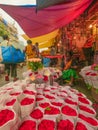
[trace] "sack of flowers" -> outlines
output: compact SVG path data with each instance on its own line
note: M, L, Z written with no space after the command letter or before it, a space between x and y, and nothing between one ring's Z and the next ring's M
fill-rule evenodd
M18 129L19 130L37 130L37 121L28 116L29 117L24 118L21 123Z
M95 117L96 116L96 112L95 111L91 106L87 106L79 105L79 109L78 110L80 114L84 113L83 114L88 116Z
M43 117L43 119L39 122L38 127L38 129L36 130L55 130L56 124L56 119L52 118L49 116L45 117L47 116Z
M34 95L36 97L37 92L36 91L35 85L31 85L33 84L30 85L23 90L23 93L27 95L32 95L30 96Z
M20 106L21 112L21 116L22 118L28 116L34 108L35 106L35 96L33 96L21 95L21 97L19 99Z
M14 89L8 94L12 97L17 97L22 94L22 90L21 89L17 89L17 90Z
M68 118L64 116L65 117L63 117L58 121L57 126L57 130L74 130L74 125L75 127L73 119Z
M68 97L69 98L67 98L64 100L66 104L67 104L72 107L77 108L78 106L78 102L73 99Z
M10 109L6 107L7 108L2 108L0 111L0 130L11 130L12 127L16 124L18 119L14 111L15 110Z
M46 100L44 99L46 98L42 95L37 95L36 100L37 105L40 101Z
M87 125L91 127L95 130L97 130L98 128L98 120L96 118L82 114L79 114L78 116L79 120L80 118L82 122L83 120Z
M88 106L86 105L91 106L92 104L92 102L90 100L85 97L78 97L79 106L80 105L85 105Z
M17 97L13 97L9 96L9 98L5 100L5 101L3 105L14 110L18 116L20 114L20 110L19 103L17 99Z
M78 119L77 124L76 122L75 130L94 130L94 129L84 122L82 120Z
M46 99L41 101L40 101L37 105L44 109L45 109L50 106L50 101Z
M62 107L64 105L64 101L61 99L55 99L51 101L51 103L53 106Z
M65 117L73 119L75 122L78 116L78 113L75 107L74 109L73 106L66 105L62 107L61 112L62 116L66 116Z
M91 74L91 80L93 85L92 86L97 89L98 89L98 74L95 72Z
M34 118L32 119L41 120L43 117L44 111L41 107L37 107L30 113L30 117Z
M51 105L49 106L44 110L44 114L48 116L49 114L50 117L55 116L53 117L58 118L60 115L60 107L55 106Z

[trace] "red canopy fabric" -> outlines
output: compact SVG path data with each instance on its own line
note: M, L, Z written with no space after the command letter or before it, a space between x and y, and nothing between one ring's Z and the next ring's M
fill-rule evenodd
M72 21L74 19L78 16L90 5L93 0L73 0L73 2L67 2L69 3L54 6L41 10L36 13L36 7L26 7L14 6L0 5L0 9L1 8L5 11L17 21L24 31L30 38L43 35L55 30L56 29L60 28L65 25Z

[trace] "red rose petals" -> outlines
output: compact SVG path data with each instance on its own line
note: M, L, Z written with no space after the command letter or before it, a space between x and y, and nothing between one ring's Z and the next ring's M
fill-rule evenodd
M98 121L97 121L93 118L91 117L87 117L81 114L79 114L79 118L80 118L85 121L94 126L98 126Z
M18 92L16 93L12 93L9 95L13 96L16 96L22 93Z
M86 98L82 97L80 97L78 98L80 102L87 104L89 104L89 102Z
M38 130L55 130L55 122L50 120L45 120L45 119L41 121L38 127Z
M81 106L83 105L79 106L80 109L89 113L94 114L96 113L91 109L85 106Z
M10 110L6 109L5 110L1 110L0 113L0 126L4 125L6 123L14 118L14 112Z
M64 104L57 102L51 102L52 105L58 106L62 106Z
M35 110L34 109L30 115L31 117L37 119L41 119L43 117L43 113L40 111L42 110L36 109Z
M45 95L46 98L51 99L55 99L55 97L49 95Z
M21 101L21 105L29 105L33 103L34 101L34 99L29 98L25 98Z
M44 79L43 79L46 83L48 80L48 76L44 76Z
M35 92L27 90L23 90L25 91L23 93L31 95L35 95Z
M69 99L65 99L65 102L69 104L76 105L77 105L77 102L73 101Z
M88 130L85 125L79 122L76 124L75 130Z
M57 128L57 130L74 130L74 126L72 122L69 120L62 120L58 123ZM84 129L83 128L83 130L84 130Z
M10 106L14 104L16 100L17 99L15 99L11 100L11 101L6 103L7 106Z
M66 115L73 116L77 116L77 112L72 108L68 106L64 106L62 109L62 113Z
M36 98L36 101L40 101L44 99L45 98Z
M51 104L47 103L40 103L39 106L43 108L45 108L49 106Z
M50 106L45 109L45 114L53 115L58 114L60 114L60 110L57 108Z
M36 122L35 122L31 120L26 120L28 121L24 121L21 125L19 129L20 130L36 130Z

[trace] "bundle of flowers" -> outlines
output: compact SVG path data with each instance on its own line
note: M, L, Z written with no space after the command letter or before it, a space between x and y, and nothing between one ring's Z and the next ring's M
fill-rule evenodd
M72 119L76 120L77 116L78 118L78 113L76 109L71 106L67 105L66 105L62 107L61 111L63 116L70 118L69 117Z
M17 114L19 115L20 110L19 103L17 99L17 97L10 97L5 100L3 105L14 110L16 113Z
M24 123L23 121L18 130L36 130L36 122L33 120L27 119L29 120L25 120Z
M39 104L38 104L41 108L45 109L50 106L50 102L48 100L44 101L46 100L39 102Z
M40 58L31 58L33 59L28 59L29 64L29 68L30 67L32 71L38 71L38 69L42 69L43 67L43 65Z
M22 118L28 116L31 112L35 106L35 97L31 96L26 96L28 97L23 97L20 101L21 115Z
M32 95L31 96L33 95L36 96L37 92L36 94L36 90L35 85L32 84L30 85L23 90L23 93L28 95Z
M75 130L95 130L93 128L88 126L85 122L81 121L78 121L76 124Z
M73 105L73 107L77 107L78 105L78 104L74 99L70 98L67 98L64 100L66 104L67 103L69 106L70 104L72 108Z
M92 103L89 99L88 99L85 97L78 97L79 105L90 105L91 107Z
M36 102L40 102L40 101L44 100L45 97L42 95L37 95L36 100Z
M44 113L47 115L53 115L58 116L60 114L60 110L59 107L57 107L50 105L52 106L49 106L46 108Z
M23 92L22 89L12 89L14 90L10 91L10 96L15 97L13 96L17 97ZM17 86L16 85L16 87L17 87Z
M98 126L98 120L95 119L97 118L87 116L82 114L79 114L78 117L79 118L88 124L88 126L91 126L92 128L97 130Z
M42 109L39 107L38 107L34 109L30 114L31 117L38 120L39 119L43 118L43 109Z
M86 115L94 117L96 116L96 114L95 110L91 107L87 106L79 105L79 113L82 113L80 114L84 113L84 115Z
M43 119L39 124L38 126L38 130L55 130L55 125L56 125L54 121L52 120L47 119Z
M5 108L1 110L0 111L0 130L9 130L14 126L17 121L17 118L15 112L11 109Z
M24 94L35 95L35 92L28 90L24 90L23 92Z
M67 119L63 120L65 119L63 119L59 121L57 125L57 130L74 130L74 124L71 120Z

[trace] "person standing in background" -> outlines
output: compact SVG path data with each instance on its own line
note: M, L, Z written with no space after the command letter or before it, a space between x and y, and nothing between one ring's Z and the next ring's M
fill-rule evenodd
M35 44L36 54L37 59L40 55L39 54L39 43L37 41Z
M11 77L13 77L13 81L14 81L18 80L17 75L17 64L15 63L16 64L12 63L14 64L10 63L6 63L5 66L5 70L6 74L5 77L5 81L9 81L9 77L11 72ZM11 46L11 43L10 43L8 35L4 35L3 37L3 41L1 42L0 46L7 47L7 46Z
M37 57L36 56L36 49L34 45L33 45L31 40L27 40L27 46L25 47L25 51L27 58L27 60L33 58Z
M94 40L92 35L91 37L90 33L87 37L86 43L84 44L83 49L84 54L86 62L86 65L91 65L92 63L92 49Z
M54 46L51 46L50 53L51 56L55 56L56 54L56 50ZM50 66L55 66L57 63L57 58L53 58L55 57L51 58Z

